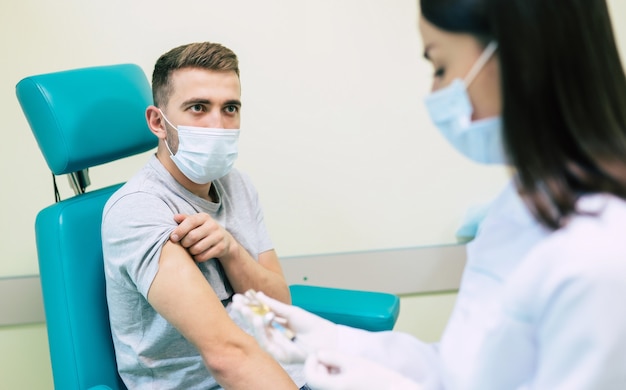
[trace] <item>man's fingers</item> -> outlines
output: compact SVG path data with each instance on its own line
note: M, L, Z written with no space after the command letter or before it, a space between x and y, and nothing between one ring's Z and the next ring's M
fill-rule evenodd
M185 220L188 216L187 214L175 214L174 217L175 222L179 224Z
M218 252L212 247L210 248L205 250L197 254L192 254L194 260L199 263L207 261L213 258L217 258L215 254Z
M173 218L178 225L172 232L170 235L170 240L173 242L179 242L182 238L186 236L193 227L191 217L185 214L175 214Z
M178 242L182 240L181 244L185 247L189 247L198 241L202 237L206 236L210 233L201 231L195 233L192 231L203 226L204 226L206 222L210 220L210 216L203 214L188 215L182 214L175 214L174 219L179 225L171 232L170 239L174 242Z
M190 215L182 214L175 214L173 218L179 224L170 235L170 240L175 243L178 243L189 251L196 262L203 262L213 258L220 258L226 255L229 247L230 235L216 222L207 213L199 213Z

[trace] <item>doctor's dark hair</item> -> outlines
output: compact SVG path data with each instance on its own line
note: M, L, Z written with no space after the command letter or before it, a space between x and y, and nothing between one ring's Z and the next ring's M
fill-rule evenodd
M520 194L536 217L549 228L556 229L566 224L568 217L574 213L577 199L585 193L611 193L626 200L626 79L614 38L606 0L421 0L424 19L444 30L469 33L484 42L485 38L497 40L503 102L502 116L504 145L509 160L516 169L516 183Z
M176 47L161 56L157 61L155 65L152 77L152 89L154 105L158 107L162 107L166 105L172 92L173 87L170 81L171 74L176 70L186 68L197 68L215 71L225 72L234 71L239 77L238 59L234 52L227 48L217 43L205 42L197 42Z
M486 10L486 5L484 0L420 0L420 11L422 16L432 24L441 29L449 32L458 33L467 33L473 35L485 46L493 39L493 35Z

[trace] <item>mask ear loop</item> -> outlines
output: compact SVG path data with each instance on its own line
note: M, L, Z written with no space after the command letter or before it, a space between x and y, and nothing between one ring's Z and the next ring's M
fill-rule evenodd
M178 131L177 127L172 124L167 118L160 108L158 108L159 111L166 122L173 128ZM171 150L168 144L167 139L167 134L165 139L164 142L166 146L166 147L170 153L170 156L173 157L174 155Z
M477 60L470 70L470 71L464 80L465 86L467 88L481 70L497 49L498 43L494 41L491 41L484 50L480 57Z

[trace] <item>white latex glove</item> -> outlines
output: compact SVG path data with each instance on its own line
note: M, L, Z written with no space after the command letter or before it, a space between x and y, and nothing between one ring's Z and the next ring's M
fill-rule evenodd
M231 313L239 317L251 327L253 335L263 349L279 361L285 363L303 363L309 355L320 349L335 349L337 344L337 325L327 320L293 305L288 305L268 297L261 292L257 292L257 299L269 307L273 314L286 320L286 326L296 335L292 341L280 330L281 326L272 326L269 321L273 315L263 316L254 313L247 304L247 298L240 294L234 294L231 306Z
M321 350L315 354L310 355L305 364L305 377L308 386L315 390L419 390L423 387L398 373L371 361L357 356L343 354L335 350Z

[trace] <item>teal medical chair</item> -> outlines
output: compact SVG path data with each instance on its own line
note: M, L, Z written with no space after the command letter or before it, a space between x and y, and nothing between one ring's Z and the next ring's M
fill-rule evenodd
M91 191L85 191L90 182L88 172L89 168L156 148L157 139L147 128L144 113L152 98L149 82L140 67L131 63L70 70L27 77L16 85L17 98L54 179L58 175L67 175L75 195L62 201L55 190L55 203L40 211L35 220L36 242L54 385L57 390L127 389L118 376L108 318L100 232L102 210L107 200L123 183ZM290 286L295 304L338 323L375 331L392 329L398 316L399 299L391 294L294 285Z

